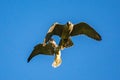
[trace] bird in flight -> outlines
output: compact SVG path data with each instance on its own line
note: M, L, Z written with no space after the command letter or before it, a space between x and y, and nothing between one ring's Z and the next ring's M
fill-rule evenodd
M59 49L61 50L65 48L69 47L73 45L73 43L71 39L71 37L84 34L85 35L89 37L98 41L102 40L101 39L101 35L100 37L99 33L96 32L91 26L86 23L82 22L77 24L72 24L70 21L68 22L64 25L57 23L55 23L51 26L46 35L43 43L43 45L44 47L49 40L50 40L53 35L56 35L60 37L61 38L59 44Z
M85 35L89 37L98 41L102 40L101 36L89 25L88 24L83 22L76 24L72 24L71 22L67 22L67 23L63 25L61 24L55 23L51 26L46 35L44 40L43 44L39 44L34 47L34 49L28 58L28 62L35 56L39 54L48 55L55 55L54 62L53 60L52 66L55 68L59 66L60 66L61 62L62 64L61 54L61 50L64 50L62 49L67 48L73 46L73 41L72 43L71 37L84 34ZM52 38L53 35L56 35L60 37L61 38L58 46L55 41Z
M55 41L51 38L48 43L48 45L47 43L44 47L43 44L39 44L34 47L34 49L30 55L27 60L27 62L30 62L31 59L37 55L41 54L46 55L55 55L54 62L53 60L52 66L55 68L59 66L60 66L60 65L62 62L61 56L61 52L59 48L58 50L58 46Z

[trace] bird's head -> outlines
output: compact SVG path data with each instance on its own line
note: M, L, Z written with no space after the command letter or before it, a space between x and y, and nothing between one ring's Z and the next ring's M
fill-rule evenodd
M72 24L69 20L67 23L67 26L70 26Z
M70 34L73 29L73 25L74 26L69 20L66 24L67 28L66 26L67 30L71 31L70 32Z
M69 20L66 25L69 27L73 27L73 25Z

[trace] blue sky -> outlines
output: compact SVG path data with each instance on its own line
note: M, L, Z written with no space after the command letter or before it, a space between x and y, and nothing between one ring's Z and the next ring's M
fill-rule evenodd
M94 0L0 0L0 56L0 80L120 80L120 45L119 40L120 42L120 35L119 37L120 31L120 1L118 0L98 0L100 1ZM58 22L64 25L67 21L71 21L72 23L76 24L80 22L85 22L92 26L102 37L102 41L99 42L85 36L77 36L72 38L73 42L74 42L74 46L70 48L68 48L62 51L62 57L63 61L61 66L55 69L51 67L54 57L52 56L48 56L40 55L33 58L30 63L27 63L27 59L33 49L34 46L39 43L42 43L45 36L49 28L54 22ZM55 39L58 44L60 38L55 36L54 37Z

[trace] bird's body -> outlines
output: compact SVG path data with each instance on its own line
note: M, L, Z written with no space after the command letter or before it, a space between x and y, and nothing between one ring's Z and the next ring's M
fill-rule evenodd
M68 39L68 38L70 35L73 29L73 24L69 22L65 25L64 24L64 28L61 35L62 39Z
M72 46L73 44L73 43L70 38L70 35L73 29L73 23L72 25L69 21L65 26L64 24L64 28L61 35L61 39L59 45L60 49L62 49L63 50L66 46L66 48Z
M82 22L78 24L75 24L75 25L70 22L67 22L67 24L63 25L56 23L51 26L44 40L43 44L44 46L53 35L59 35L57 36L61 37L61 39L59 43L59 48L62 49L69 47L73 45L73 43L71 39L72 36L75 36L83 34L87 35L87 36L99 41L100 39L101 41L101 36L91 27L86 23Z
M71 37L83 34L89 37L98 41L102 40L101 39L101 36L89 25L88 24L83 22L76 24L75 25L70 22L67 22L67 24L63 25L56 23L52 25L48 31L44 40L43 44L38 44L38 45L34 47L34 49L28 59L28 62L35 56L39 54L50 55L55 55L54 61L52 65L54 68L58 67L61 63L62 62L61 55L61 50L65 49L64 48L70 47L74 44L73 43L71 39ZM55 41L51 38L54 35L56 35L60 37L61 38L58 46Z

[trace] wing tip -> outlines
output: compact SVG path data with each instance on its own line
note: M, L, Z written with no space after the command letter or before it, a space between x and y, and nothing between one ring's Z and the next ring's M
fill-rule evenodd
M96 39L97 41L101 41L102 39L103 38L99 35L97 35Z
M29 63L31 59L29 57L27 60L27 63Z

